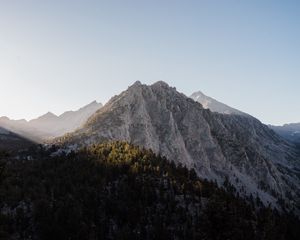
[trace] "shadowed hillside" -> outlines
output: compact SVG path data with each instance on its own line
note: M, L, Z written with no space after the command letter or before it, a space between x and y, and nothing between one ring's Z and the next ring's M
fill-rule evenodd
M295 217L284 213L280 214L272 209L263 207L262 203L254 195L246 201L238 197L235 189L228 181L224 181L224 188L218 188L214 183L199 179L194 171L168 161L164 158L157 156L150 151L144 150L123 142L114 142L89 147L78 152L56 157L49 156L57 150L54 146L50 149L46 150L40 147L30 153L35 158L31 161L13 160L6 159L11 163L6 165L0 187L1 198L0 233L1 239L39 239L43 240L64 239L173 239L250 239L282 239L297 239L299 235L298 222Z
M35 143L10 131L5 129L5 128L0 127L0 151L2 150L11 151L15 151L25 149L34 145Z

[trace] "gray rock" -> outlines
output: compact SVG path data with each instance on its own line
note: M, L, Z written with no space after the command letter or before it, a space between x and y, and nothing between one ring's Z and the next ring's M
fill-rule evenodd
M248 115L233 115L214 113L204 107L199 103L170 87L165 82L159 82L149 86L137 82L119 95L112 98L107 104L91 117L83 127L71 134L56 140L63 144L80 146L112 140L123 140L152 150L157 153L165 156L169 159L195 169L200 177L217 181L220 185L227 179L239 190L241 195L258 195L265 204L271 203L273 206L277 206L277 200L282 198L289 208L293 208L299 201L299 189L300 185L299 176L299 157L292 145L285 141L266 126L256 119Z

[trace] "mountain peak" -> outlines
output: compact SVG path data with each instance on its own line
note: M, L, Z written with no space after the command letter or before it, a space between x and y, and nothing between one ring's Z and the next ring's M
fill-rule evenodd
M166 88L170 88L170 86L165 82L161 80L159 81L158 81L151 85L155 87L157 86L158 87Z
M93 106L97 107L98 106L102 106L102 104L97 102L96 100L93 101L82 108L94 107Z
M132 86L139 86L143 84L138 80L137 81L136 80Z
M195 92L190 96L193 98L200 96L205 96L205 94L201 91L197 91Z
M178 94L182 96L184 95L178 92L177 91L175 87L173 87L169 86L166 82L162 81L158 81L150 85L144 84L139 81L137 81L121 94L115 98L111 98L112 102L113 102L118 99L123 99L121 102L125 99L122 97L126 97L126 102L130 101L132 102L136 102L138 97L139 98L144 98L146 101L154 95L159 96L159 98L167 98L165 97L173 98ZM188 99L185 95L183 96Z
M172 87L171 87L165 82L161 80L156 82L151 85L147 85L140 82L141 81L136 81L135 83L130 86L129 85L129 89L147 88L154 88L171 89L177 89Z
M205 109L209 109L213 112L215 112L223 114L227 114L232 115L230 114L237 115L248 116L247 114L231 107L225 104L218 101L213 98L206 96L203 92L199 91L198 91L194 93L189 97L191 98L195 101L200 103Z
M35 119L30 120L29 123L39 122L44 121L52 121L53 119L57 119L58 117L58 116L51 112L47 112L47 113Z
M128 91L130 89L137 89L142 87L144 85L139 81L140 80L136 81L131 85L128 87Z
M94 105L99 103L95 100L93 101L89 104L87 105Z
M48 112L40 117L41 119L42 117L49 118L55 118L58 116L53 113L49 111L50 112Z

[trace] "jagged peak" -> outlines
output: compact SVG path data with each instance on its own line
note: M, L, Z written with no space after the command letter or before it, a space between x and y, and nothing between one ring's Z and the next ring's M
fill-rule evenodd
M52 117L56 117L58 116L53 113L49 111L50 112L48 112L43 116L46 116L49 117L47 116Z
M95 100L86 105L76 110L73 110L67 111L58 116L61 118L62 118L71 114L75 114L73 113L84 111L88 109L94 110L98 108L101 108L103 106L102 103L99 103Z
M131 85L129 86L127 90L132 91L130 90L136 91L138 89L143 88L141 87L145 85L143 84L138 80L136 81Z
M194 92L191 96L191 97L195 96L193 97L200 96L206 96L203 92L199 90L199 91Z
M128 95L134 95L138 92L142 92L144 91L151 90L158 93L158 92L163 93L163 92L171 94L180 94L185 95L183 94L178 92L176 88L171 86L167 83L161 80L150 85L141 83L140 81L136 81L133 85L129 86L127 90L121 93L121 94L114 97L111 100L115 101L121 97Z
M47 113L41 116L36 119L31 120L28 122L32 122L38 120L45 119L49 119L58 118L58 116L51 112L47 112Z
M153 84L152 85L152 86L157 87L170 88L170 85L169 87L168 83L165 82L161 80L159 81L158 81Z
M102 106L102 103L99 103L95 100L85 106L81 108L84 108L92 106L99 106L97 105Z
M115 106L122 105L127 105L130 103L135 103L139 102L143 97L145 101L153 94L158 95L162 97L170 98L175 99L174 96L178 96L185 97L183 98L190 100L184 94L177 91L175 87L173 87L169 86L166 82L162 81L158 81L150 85L141 83L140 81L136 81L135 83L131 85L124 91L119 94L112 97L103 107L103 112L107 109L111 109Z
M87 105L92 105L97 104L99 103L95 100L91 102Z
M132 86L139 86L143 84L138 80L137 81L136 80Z
M99 108L103 106L103 104L101 103L99 103L95 100L90 103L77 110L78 111L79 111L91 108L93 109L95 108ZM70 111L73 112L75 111Z
M175 89L174 87L170 87L169 84L161 80L156 82L151 85L147 85L140 82L142 81L137 80L135 83L128 87L130 88L127 89L135 89L145 87L146 87L164 88L165 89L170 88Z

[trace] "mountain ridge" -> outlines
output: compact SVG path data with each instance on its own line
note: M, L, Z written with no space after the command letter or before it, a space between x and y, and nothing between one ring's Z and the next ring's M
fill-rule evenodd
M221 113L222 114L237 115L241 115L245 116L252 117L252 116L237 109L231 107L223 103L218 101L215 99L205 95L200 91L198 91L193 93L190 97L191 98L196 101L202 104L205 109L209 109L213 112ZM268 127L273 130L279 135L285 139L289 141L293 142L297 144L300 144L300 123L287 123L289 124L278 125L274 125L268 124Z
M296 176L299 172L296 167L297 158L296 151L292 146L255 118L249 116L222 114L212 112L193 100L178 92L167 84L161 81L149 86L136 82L125 91L114 97L102 108L89 119L83 127L74 132L56 140L56 142L74 148L81 146L107 141L121 140L150 149L190 168L194 168L199 176L221 182L228 178L243 194L247 195L251 194L259 196L266 203L277 204L277 200L282 198L291 208L299 199L299 180Z
M20 120L12 120L7 117L0 117L0 126L12 131L20 135L35 141L38 142L42 142L49 139L60 136L68 132L72 132L79 127L94 113L102 107L102 104L94 101L74 111L67 111L59 115L49 112L34 119L28 121L24 119Z
M290 124L286 124L279 126L271 125L267 125L278 134L283 137L287 140L293 142L297 143L295 144L300 144L300 123L288 123Z
M198 92L195 92L189 97L196 101L202 104L202 105L205 109L209 109L213 112L216 112L224 114L233 114L246 116L250 116L248 114L236 109L229 106L225 104L220 102L215 99L205 95L205 94L200 91L196 91Z

